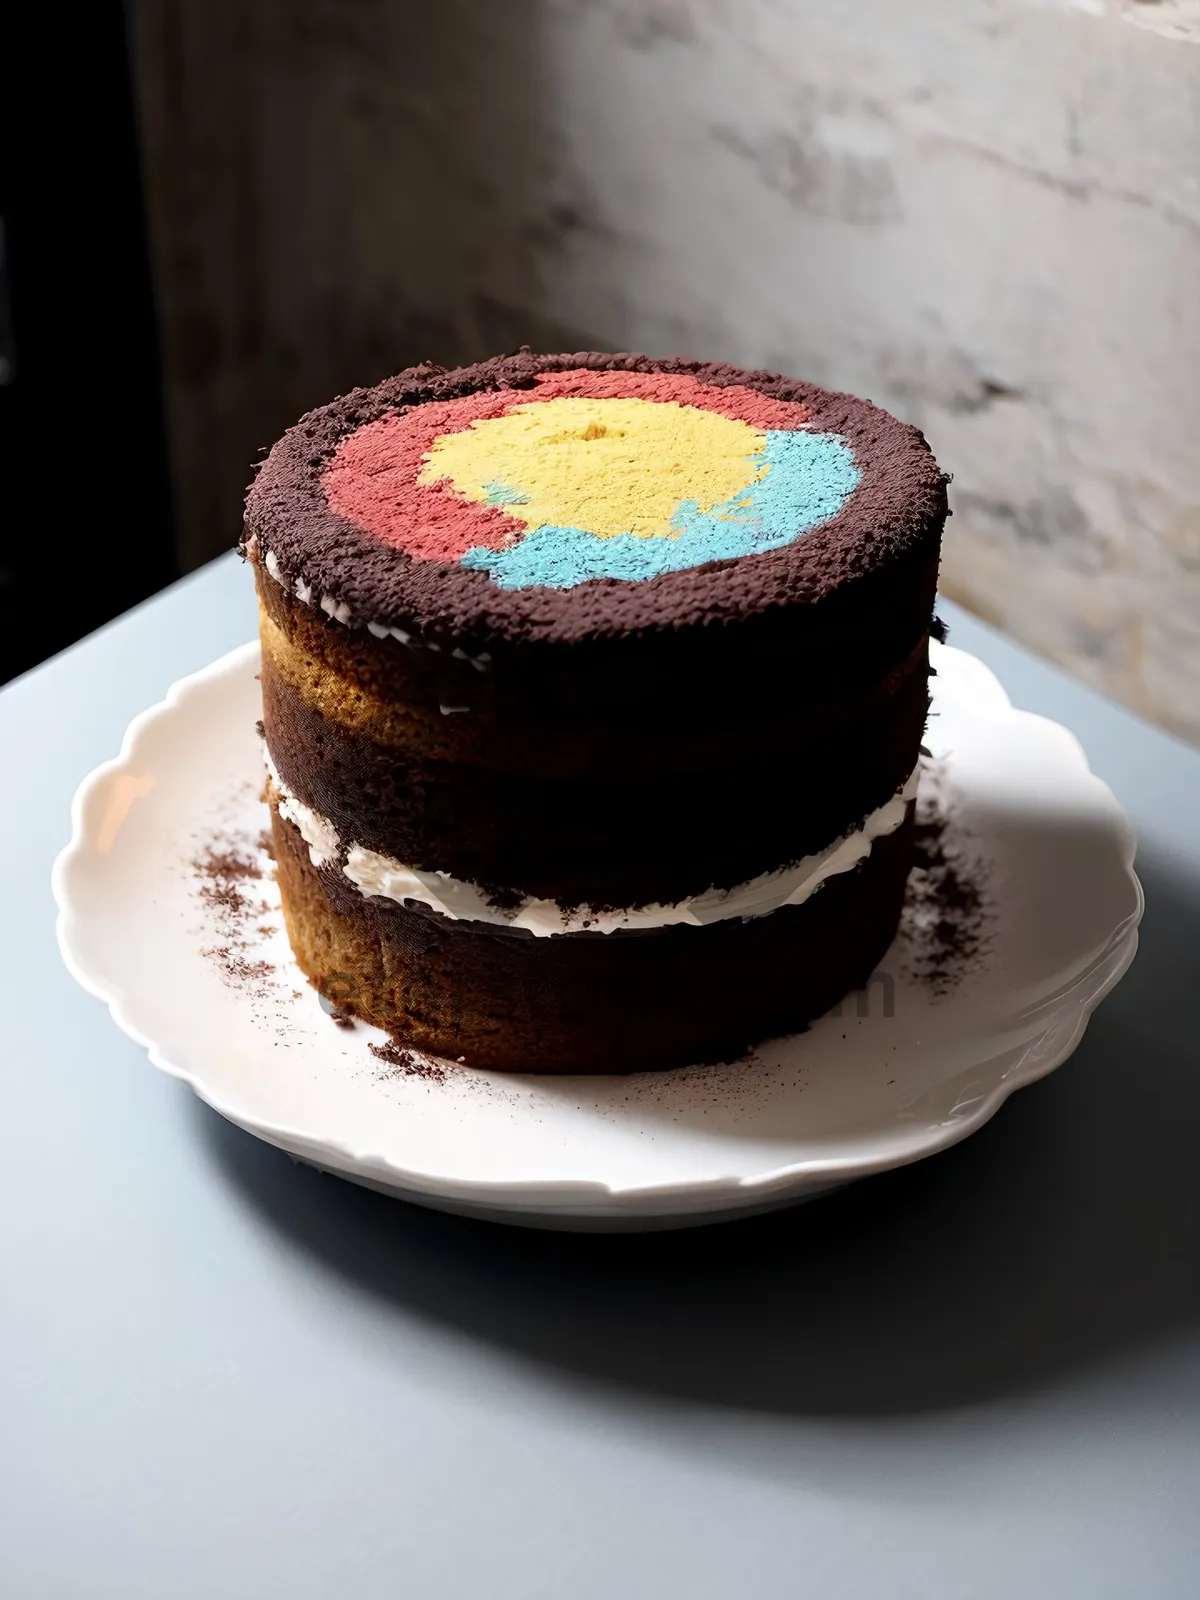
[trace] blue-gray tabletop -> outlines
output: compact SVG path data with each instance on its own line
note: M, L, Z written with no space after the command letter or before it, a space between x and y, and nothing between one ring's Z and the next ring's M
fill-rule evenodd
M1063 1070L1015 1097L983 1132L943 1155L785 1214L691 1233L604 1237L543 1234L439 1216L317 1174L230 1126L158 1071L70 979L57 956L49 876L78 780L117 749L127 721L168 686L254 633L250 578L227 556L0 693L0 746L5 756L0 975L4 1129L0 1346L0 1589L9 1600L395 1600L598 1600L995 1597L1190 1598L1200 1592L1200 918L1200 756L1050 669L949 605L950 638L992 665L1017 703L1066 722L1134 818L1148 903L1140 955Z

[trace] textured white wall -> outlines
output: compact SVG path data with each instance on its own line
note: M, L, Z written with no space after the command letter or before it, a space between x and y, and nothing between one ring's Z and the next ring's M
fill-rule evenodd
M302 408L423 354L457 360L521 342L585 341L773 366L872 397L922 426L955 481L943 586L978 612L1166 726L1200 740L1200 56L1199 0L442 0L430 7L385 0L299 0L285 8L246 8L236 0L141 0L146 121L185 520L204 504L232 526L246 459Z
M1200 49L1122 25L1119 12L1161 12L1160 25L1185 26L1182 8L1072 0L1056 5L1004 0L610 0L556 0L544 7L544 82L552 96L561 191L582 222L545 274L545 310L635 348L695 350L793 371L870 396L923 427L956 482L943 578L947 591L1051 657L1178 731L1200 738Z

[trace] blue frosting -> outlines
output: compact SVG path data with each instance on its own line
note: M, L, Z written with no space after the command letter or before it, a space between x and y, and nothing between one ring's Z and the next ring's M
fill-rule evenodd
M639 580L704 564L779 549L836 515L862 478L847 441L835 434L771 430L761 456L750 458L769 467L763 476L723 504L703 513L694 502L682 502L671 521L679 536L645 538L628 533L604 539L582 529L543 524L501 552L477 545L461 556L462 566L487 571L498 585L509 590L535 586L567 588L595 578ZM521 493L497 482L487 485L489 504L523 504Z
M498 506L527 504L530 496L496 480L492 480L483 485L486 496L486 505Z

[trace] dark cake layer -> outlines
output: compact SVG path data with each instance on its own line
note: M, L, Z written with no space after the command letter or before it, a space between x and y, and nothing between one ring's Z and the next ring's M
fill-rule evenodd
M273 809L274 842L289 938L301 968L322 992L347 1012L385 1028L402 1043L481 1068L546 1073L631 1072L734 1059L765 1038L796 1032L867 981L893 938L901 908L911 852L911 818L894 834L878 841L860 868L831 878L807 901L746 922L735 918L702 928L679 926L651 932L578 934L544 938L448 918L359 893L334 867L315 868L299 832Z
M584 773L606 765L634 771L659 762L665 739L671 745L667 765L700 765L716 739L751 756L764 736L783 740L816 736L894 692L907 672L923 669L936 586L937 543L899 559L886 579L878 574L819 606L767 612L740 622L566 645L547 642L502 646L473 659L457 648L434 650L333 620L311 603L303 603L262 570L261 553L254 547L266 655L316 710L382 743L469 765L522 769L532 758L545 773ZM874 590L891 585L896 601L885 626L873 603Z
M915 768L927 707L925 641L900 671L834 715L816 696L786 723L711 729L705 737L664 734L621 759L562 771L560 742L551 731L517 768L505 752L502 725L482 751L498 746L498 764L431 758L415 736L403 747L385 745L321 712L265 658L262 677L264 722L272 758L287 790L334 824L341 839L391 856L408 866L539 897L617 906L676 901L714 886L730 887L821 850L891 798ZM566 726L562 743L579 731Z

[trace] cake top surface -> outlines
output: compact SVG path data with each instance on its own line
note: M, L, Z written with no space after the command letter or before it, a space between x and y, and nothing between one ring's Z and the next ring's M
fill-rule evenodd
M537 357L528 351L452 371L420 366L309 414L272 449L248 496L246 531L274 576L340 620L491 636L569 638L657 629L811 600L939 530L945 514L944 481L920 433L864 402L778 376L697 362L592 353Z

